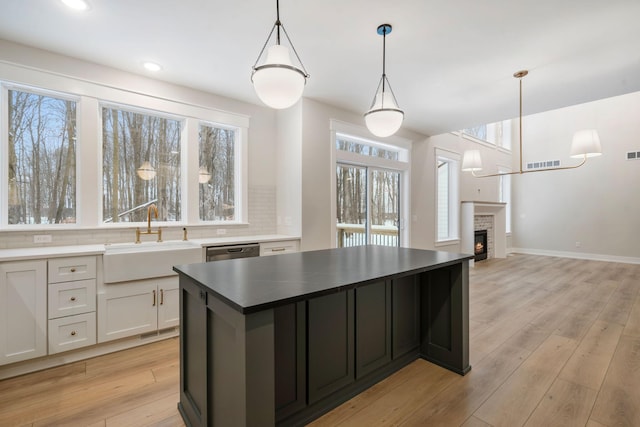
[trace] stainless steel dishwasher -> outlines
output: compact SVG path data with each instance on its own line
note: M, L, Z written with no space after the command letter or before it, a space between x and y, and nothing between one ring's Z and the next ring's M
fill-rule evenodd
M218 246L210 246L206 248L206 262L233 259L237 258L256 257L260 255L260 245L257 243L251 243L247 244L230 245Z

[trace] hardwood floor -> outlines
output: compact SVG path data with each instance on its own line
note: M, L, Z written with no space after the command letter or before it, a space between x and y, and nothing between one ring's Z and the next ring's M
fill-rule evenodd
M410 426L589 426L640 426L640 265L634 265L514 254L506 259L494 259L475 264L470 273L470 341L472 372L462 377L420 359L315 421L312 427L397 425ZM15 378L0 381L0 426L184 426L176 408L178 397L178 339L169 339L161 342Z

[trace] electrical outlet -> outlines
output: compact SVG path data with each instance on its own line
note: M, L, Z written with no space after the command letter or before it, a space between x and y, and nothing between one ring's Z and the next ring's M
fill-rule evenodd
M575 241L575 246L576 248L580 248L581 246L581 242L577 241L576 243Z
M51 243L52 241L52 235L34 235L33 238L33 243Z
M221 228L216 230L218 236L219 235L225 235L226 233L226 229L223 229Z

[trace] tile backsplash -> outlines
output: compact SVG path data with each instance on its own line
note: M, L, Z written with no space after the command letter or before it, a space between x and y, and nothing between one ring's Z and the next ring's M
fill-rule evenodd
M90 228L55 230L50 229L33 231L0 231L0 249L95 244L133 242L135 238L135 224L125 228ZM249 188L248 224L234 225L186 225L189 239L220 237L217 233L220 228L225 230L224 237L276 234L277 229L276 218L276 186L253 186ZM184 225L178 226L163 226L163 240L178 240L182 239ZM34 243L34 235L51 235L51 243ZM156 236L143 236L143 240L152 239Z

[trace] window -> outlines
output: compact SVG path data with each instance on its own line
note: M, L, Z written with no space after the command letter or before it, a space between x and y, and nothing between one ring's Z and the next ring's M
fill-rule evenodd
M466 128L462 130L463 135L470 137L474 139L489 143L508 150L511 150L511 120L507 120L505 121L499 122L476 126L471 128Z
M436 148L436 217L437 241L445 241L454 240L459 238L458 214L459 208L459 202L458 198L459 186L458 178L459 172L459 157L457 154L444 151Z
M505 203L506 203L505 209L506 221L506 233L511 233L511 175L503 175L499 177L499 201ZM505 168L500 169L499 167L499 173L509 172L511 171Z
M236 189L235 169L236 155L236 146L235 142L236 130L213 125L201 124L199 131L199 157L200 161L199 178L199 203L200 221L232 221L236 219L235 201Z
M147 220L147 207L153 203L158 207L158 221L181 221L181 202L180 121L149 114L104 106L102 110L103 152L103 222L139 222Z
M383 144L344 134L336 134L335 145L337 158L336 169L336 246L341 247L371 244L393 246L400 246L401 238L401 199L404 171L408 169L408 150L388 144Z
M342 164L338 164L336 181L337 185L337 247L343 247L370 244L393 246L399 246L400 190L400 172L383 170L367 167Z
M68 98L43 94L24 90L10 89L8 93L8 204L7 225L27 224L59 224L76 223L76 102Z

